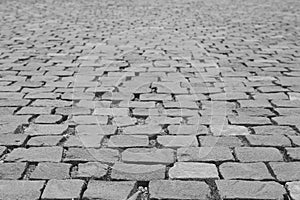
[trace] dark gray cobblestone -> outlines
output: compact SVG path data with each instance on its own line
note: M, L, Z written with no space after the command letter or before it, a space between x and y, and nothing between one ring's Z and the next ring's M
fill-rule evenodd
M140 186L147 188L151 199L198 199L205 200L238 199L299 200L300 162L300 109L299 2L295 0L255 0L251 1L227 0L198 1L190 0L141 0L125 1L21 0L12 1L2 0L0 6L0 199L10 200L25 199L107 199L114 200L127 199L137 191Z

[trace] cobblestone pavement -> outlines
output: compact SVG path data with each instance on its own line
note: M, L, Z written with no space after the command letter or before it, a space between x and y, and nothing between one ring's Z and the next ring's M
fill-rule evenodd
M63 199L92 199L121 200L126 199L136 192L139 186L148 188L151 199L173 199L222 200L236 199L277 200L300 200L300 60L299 23L300 3L296 0L213 0L209 1L185 0L126 0L122 1L44 0L1 0L0 5L0 150L0 199L6 200Z

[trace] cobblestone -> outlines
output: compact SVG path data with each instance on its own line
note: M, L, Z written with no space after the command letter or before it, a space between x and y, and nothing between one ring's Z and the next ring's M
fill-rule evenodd
M149 187L150 199L298 199L298 172L300 133L299 31L299 3L295 0L273 1L269 0L243 1L218 0L206 1L180 0L164 1L127 0L121 1L33 1L1 1L0 12L1 24L0 39L0 199L126 199L136 191L138 186Z

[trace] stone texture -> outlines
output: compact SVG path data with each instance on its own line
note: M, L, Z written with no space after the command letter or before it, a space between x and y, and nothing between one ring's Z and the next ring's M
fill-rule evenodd
M273 182L248 181L232 180L217 180L216 183L220 195L222 199L226 200L233 199L256 199L277 200L283 200L286 193L285 189L279 183Z
M0 145L6 146L10 146L17 147L24 145L26 140L27 140L28 136L27 135L19 134L0 134Z
M236 148L235 147L235 151L237 159L241 162L259 162L278 161L283 161L283 156L278 149L269 147L244 147L238 148L240 147Z
M185 148L181 148L177 149L177 159L178 161L187 162L213 162L230 161L234 161L234 158L229 148L227 147L189 147Z
M108 182L91 180L88 184L87 189L84 193L83 195L83 199L106 199L115 200L126 199L136 187L136 182L132 181L109 182Z
M165 147L175 148L182 147L197 147L198 145L197 137L195 136L171 136L167 135L165 136L158 136L157 138L157 142L161 145Z
M78 170L72 173L72 177L83 178L94 178L99 179L105 176L107 172L108 168L108 165L100 163L101 162L88 162L86 163L82 163L78 164Z
M287 189L288 190L290 195L292 199L293 200L295 200L300 199L300 181L296 181L294 182L290 182L286 183Z
M84 181L82 180L57 180L53 179L48 181L45 189L42 195L41 199L79 199L80 197L81 190L82 190L84 185Z
M119 148L136 147L147 147L149 144L149 140L147 136L135 135L116 135L110 137L108 143L107 142L108 147L114 148L114 147L116 148L121 147Z
M245 136L247 140L250 144L252 146L261 146L270 147L275 146L273 147L291 146L291 144L290 140L286 137L282 135L249 135Z
M14 149L11 153L9 153L5 159L5 161L12 162L60 162L62 159L62 155L63 151L62 147L32 147L27 149L23 148L18 148Z
M28 200L38 200L41 194L41 190L43 187L45 182L43 181L37 181L17 180L0 180L0 199L11 200L17 199Z
M151 196L151 198L158 199L174 199L190 200L194 199L205 200L209 198L210 196L210 191L209 187L205 182L197 181L191 181L169 180L157 180L155 181L150 181L149 185L149 189Z
M244 126L226 125L214 125L210 127L210 129L214 136L228 136L243 135L247 135L249 134L249 130L245 127Z
M208 133L208 131L206 127L205 126L197 125L170 125L169 127L168 125L169 134L174 135L207 135Z
M228 162L220 165L219 169L221 174L224 178L225 179L232 179L251 180L270 180L274 179L269 172L265 164L261 162L255 163L242 163Z
M207 147L236 147L243 146L243 144L241 140L237 137L231 136L218 137L212 136L200 136L198 137L200 144L200 146Z
M122 161L127 163L146 164L162 164L167 165L175 162L175 151L171 149L167 149L147 148L134 148L130 149L126 149L126 150L122 152Z
M298 147L296 148L285 148L288 156L293 160L298 161L300 160L300 148Z
M63 136L35 136L37 137L33 137L27 142L27 146L37 147L48 146L56 146L63 138Z
M67 179L71 176L69 176L69 172L71 167L71 164L61 163L41 162L43 163L39 163L32 173L30 175L30 179L35 180L33 179L41 180L46 179L44 180L53 179Z
M25 134L33 136L40 135L61 135L67 130L68 126L65 124L56 125L52 124L51 125L41 124L32 124L27 128L25 130Z
M300 162L270 162L270 165L277 179L278 180L283 182L294 181L299 181L300 179Z
M213 164L204 163L186 162L176 162L173 167L172 166L169 170L169 177L172 179L198 179L202 180L207 179L219 179L217 167Z
M111 178L113 179L120 180L127 180L146 181L164 179L165 177L165 173L166 167L163 165L147 165L133 164L119 163L115 163L112 168L111 174Z
M290 127L288 126L274 126L270 125L272 126L259 126L253 127L255 134L260 135L289 135L294 136L292 135L297 135L297 132Z
M14 180L21 179L24 172L26 168L27 164L25 163L0 163L0 179L3 180Z
M107 148L102 148L98 149L92 148L69 148L67 152L66 153L64 160L66 162L83 162L94 161L108 163L114 163L119 160L119 152L120 151Z

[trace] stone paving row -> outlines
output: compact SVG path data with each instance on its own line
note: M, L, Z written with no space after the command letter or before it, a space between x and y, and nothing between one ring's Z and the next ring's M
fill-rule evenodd
M138 190L139 186L148 187L150 199L223 200L237 199L258 200L300 200L300 66L299 19L300 3L295 0L255 0L251 1L229 0L198 1L192 0L117 1L43 0L39 1L27 0L2 0L0 6L0 198L5 200L64 199L87 199L125 200Z

